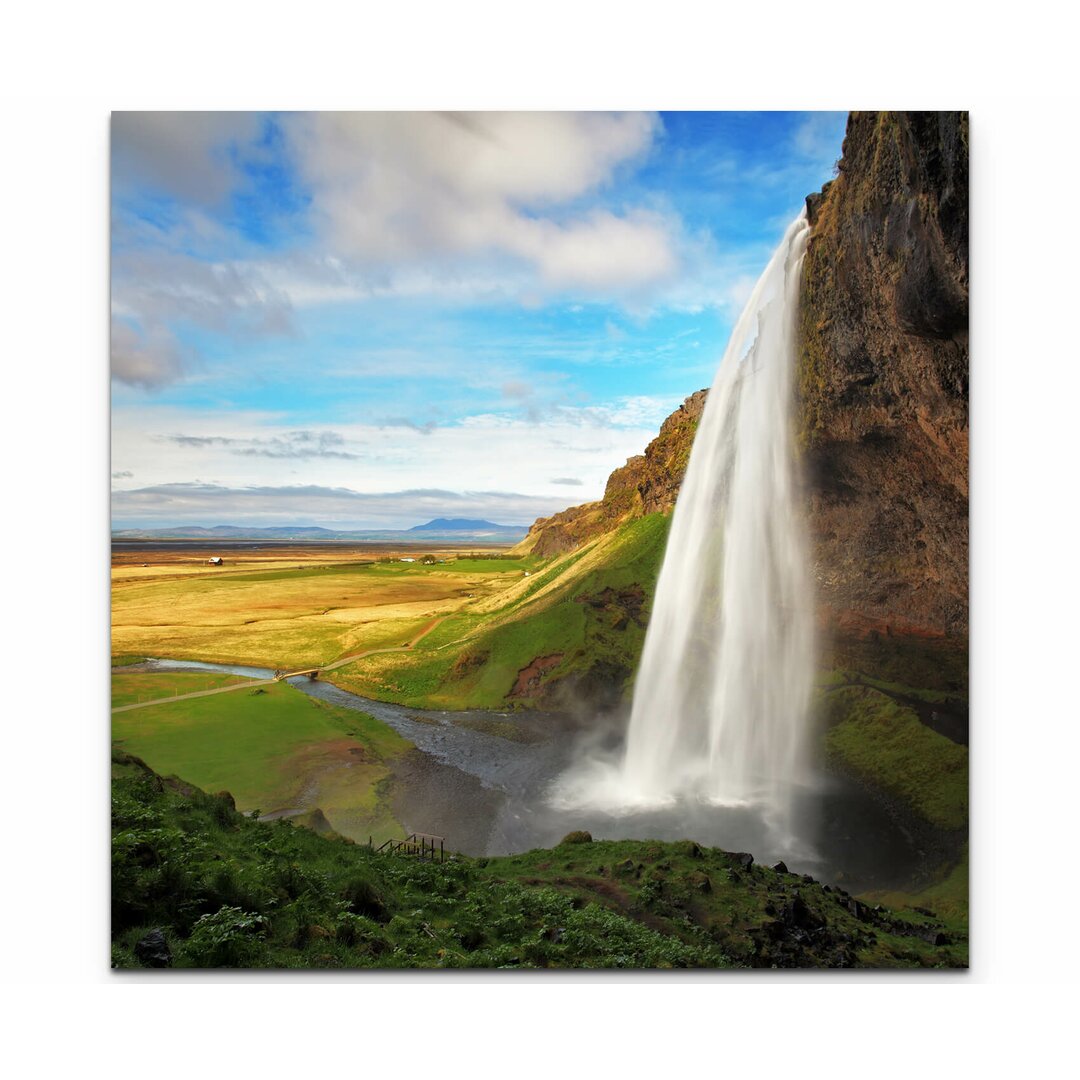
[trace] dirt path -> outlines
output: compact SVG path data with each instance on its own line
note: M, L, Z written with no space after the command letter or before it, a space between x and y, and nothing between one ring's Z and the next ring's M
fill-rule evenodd
M409 651L428 634L444 621L449 616L442 616L435 619L423 628L413 639L403 646L372 649L348 656L319 667L314 667L285 675L282 679L290 677L294 674L304 674L310 671L326 672L339 668L351 662L371 655ZM263 679L244 682L222 687L199 691L115 707L110 712L117 713L162 704L273 684L277 679Z

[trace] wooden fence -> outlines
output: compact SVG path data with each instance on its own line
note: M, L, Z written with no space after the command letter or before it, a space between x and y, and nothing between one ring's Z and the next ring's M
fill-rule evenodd
M427 860L445 862L444 838L436 835L420 833L412 833L403 840L391 839L385 841L377 847L373 847L372 838L369 836L369 846L377 853L413 855Z

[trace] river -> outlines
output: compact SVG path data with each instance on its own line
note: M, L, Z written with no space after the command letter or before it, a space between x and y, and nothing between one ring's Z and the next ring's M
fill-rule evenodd
M299 677L288 680L298 691L337 706L369 713L411 741L416 749L394 763L395 791L391 808L406 829L444 835L450 848L474 855L510 854L553 844L573 829L587 829L597 838L691 839L733 851L747 851L766 864L782 857L790 868L859 891L875 888L909 888L929 878L942 855L889 805L845 778L830 775L798 795L796 816L802 834L780 845L754 809L720 807L688 799L663 809L617 814L594 810L560 810L549 802L551 784L586 751L619 753L626 715L584 719L557 713L422 710L365 698L323 681ZM207 670L270 679L270 669L156 658L146 666L159 670Z

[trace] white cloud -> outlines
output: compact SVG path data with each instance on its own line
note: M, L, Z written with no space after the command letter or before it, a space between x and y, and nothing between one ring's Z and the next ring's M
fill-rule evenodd
M805 158L813 160L831 160L839 157L840 147L836 140L837 129L844 121L845 114L829 112L810 112L796 129L792 138L792 143L795 150Z
M221 112L115 112L112 118L111 143L114 185L125 188L137 182L181 199L207 205L219 203L235 186L240 176L232 151L248 149L258 132L260 121L258 114Z
M315 485L231 487L201 483L178 483L113 492L113 527L151 527L175 525L235 524L244 525L313 524L343 528L403 529L436 517L485 518L500 524L528 525L539 516L547 516L564 507L565 498L531 496L515 492L487 491L458 491L433 488L382 492L366 492Z
M114 217L113 290L115 379L150 389L174 380L191 368L193 357L179 345L175 328L181 323L235 338L293 333L294 306L399 297L433 296L466 301L511 299L535 307L553 293L570 290L596 298L639 303L642 295L675 278L680 263L681 224L675 215L644 207L607 207L597 204L620 170L647 155L662 129L657 116L643 113L363 113L291 114L281 119L286 153L312 200L307 211L316 235L309 248L255 258L244 240L212 212L247 182L242 166L266 154L258 142L264 121L255 113L116 113L113 122L114 196L122 209L136 194L167 195L179 201L163 217L119 212Z
M286 121L297 166L313 192L312 210L325 242L346 260L366 265L396 265L455 257L509 257L529 265L548 288L633 289L671 276L677 264L673 222L637 207L621 213L598 209L566 215L557 208L608 184L618 167L643 156L661 129L655 116L639 113L489 113L469 114L319 113L298 115Z
M140 490L156 492L140 501L128 498L133 485L121 482L114 507L115 520L161 521L193 504L202 514L216 513L202 523L226 523L230 505L215 494L217 488L233 491L304 484L376 495L433 489L460 493L466 482L471 492L519 492L522 508L537 508L533 517L601 496L609 473L644 448L674 403L640 396L603 406L555 409L536 422L500 414L471 417L464 422L426 429L421 425L386 427L376 423L314 426L299 431L268 414L218 414L144 405L114 409L112 458L116 471L137 471ZM315 500L305 511L302 495L295 492L288 513L317 516L334 508ZM365 523L358 503L334 504L342 515L329 520ZM399 524L415 524L430 507L419 502L411 511L400 510ZM197 479L216 490L192 504L188 487ZM478 504L465 515L459 505L454 516L487 516L491 506ZM263 509L279 513L281 503L266 503ZM581 482L570 488L568 477ZM255 514L254 503L244 504Z
M111 327L111 361L113 377L130 384L151 389L175 380L183 369L180 347L170 333L163 326L153 326L149 332L114 318Z

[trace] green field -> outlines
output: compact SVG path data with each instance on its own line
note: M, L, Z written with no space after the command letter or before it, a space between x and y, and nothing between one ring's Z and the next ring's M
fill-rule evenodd
M112 675L112 704L114 708L138 702L202 691L225 686L243 684L252 680L239 676L217 672L189 671L164 671L121 673Z
M241 811L322 810L337 832L360 839L401 834L387 806L390 778L388 762L412 746L394 731L364 713L334 707L307 696L287 684L280 683L114 714L112 733L116 743L163 774L181 776L207 791L229 790Z

